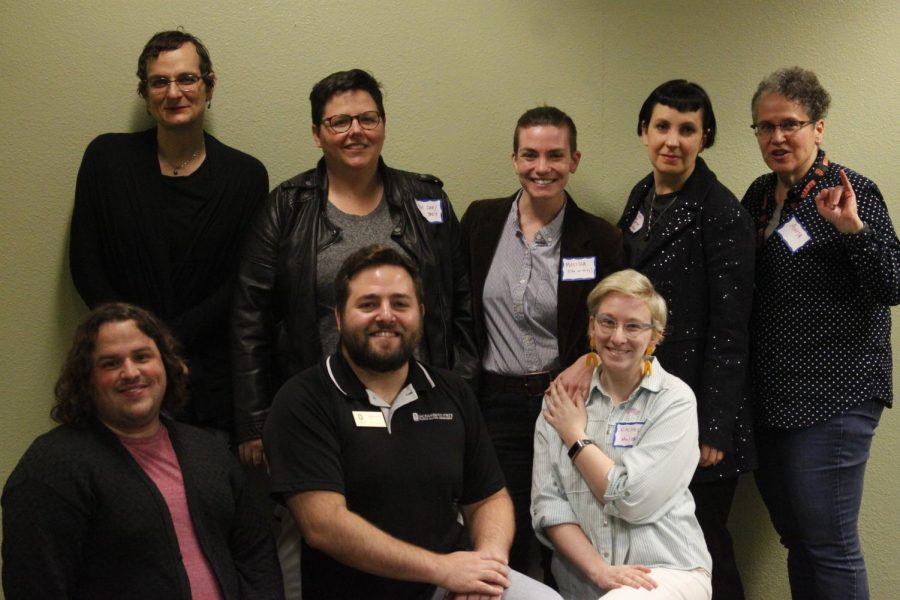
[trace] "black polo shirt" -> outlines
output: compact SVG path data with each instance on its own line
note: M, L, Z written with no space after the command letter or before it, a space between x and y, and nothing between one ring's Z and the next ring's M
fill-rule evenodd
M505 483L473 392L463 380L447 371L428 367L411 360L406 385L391 407L377 405L339 352L290 379L278 392L265 425L264 442L270 467L273 493L286 498L303 491L322 490L344 494L349 509L396 538L439 553L448 553L463 546L462 529L457 520L460 505L475 503L500 490ZM303 543L302 564L304 598L417 598L428 595L429 585L384 579L348 567Z

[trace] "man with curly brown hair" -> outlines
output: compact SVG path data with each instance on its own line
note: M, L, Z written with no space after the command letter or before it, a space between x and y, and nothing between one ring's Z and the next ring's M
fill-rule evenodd
M187 371L171 333L152 314L135 306L117 303L100 305L78 328L56 387L56 402L50 415L62 425L36 439L20 461L3 489L3 587L6 598L185 598L282 598L282 582L273 542L246 489L240 469L225 447L208 432L169 419L185 403Z

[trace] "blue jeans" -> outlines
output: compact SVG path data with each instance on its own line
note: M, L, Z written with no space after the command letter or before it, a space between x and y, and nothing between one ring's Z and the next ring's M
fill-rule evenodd
M755 477L760 494L767 507L773 524L788 552L788 574L793 600L816 599L864 600L869 598L867 574L858 534L858 517L862 498L865 469L873 436L883 409L881 402L871 400L826 421L804 429L788 430L761 429L757 433L759 467Z

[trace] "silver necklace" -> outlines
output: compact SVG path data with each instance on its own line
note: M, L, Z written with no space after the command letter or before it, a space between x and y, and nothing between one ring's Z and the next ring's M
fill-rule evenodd
M200 154L204 147L202 146L197 150L188 158L179 164L176 165L164 157L164 159L173 169L173 176L178 176L180 170L182 169L192 161Z
M653 224L653 214L657 197L655 189L654 189L650 204L650 208L648 218L647 229L645 233L645 241L649 240L651 236ZM656 224L658 225L667 211L675 204L678 198L678 194L677 193L659 213L656 219Z

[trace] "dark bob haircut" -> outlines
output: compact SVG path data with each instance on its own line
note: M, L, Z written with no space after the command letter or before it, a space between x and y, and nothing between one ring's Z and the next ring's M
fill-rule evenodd
M655 89L647 98L640 109L637 127L637 135L641 136L645 127L648 127L654 109L657 104L662 104L681 112L702 111L704 141L703 145L704 149L712 147L714 143L716 134L716 121L710 98L701 86L683 79L675 79L662 84Z
M521 129L537 126L548 125L561 128L565 127L568 131L569 148L571 153L577 152L577 131L573 120L565 113L554 106L545 106L533 108L522 114L518 120L514 133L513 146L514 154L518 152L519 146L519 140L518 136Z
M311 105L312 123L317 128L321 125L325 105L331 97L338 93L359 90L367 92L372 97L383 120L386 119L380 83L369 73L360 69L353 69L346 71L335 72L318 82L313 88L309 97Z
M125 303L108 303L96 307L76 329L73 340L55 388L55 403L51 411L51 418L59 423L82 427L90 423L96 414L93 382L94 366L93 357L98 333L102 325L113 322L134 321L139 330L155 342L161 356L165 368L167 383L161 409L171 415L177 414L185 405L187 398L187 376L184 362L180 356L178 343L165 325L149 312L141 308Z
M180 30L172 30L159 32L153 35L146 44L139 57L138 61L137 76L139 80L138 87L138 92L142 97L147 98L147 70L150 60L158 58L160 53L175 50L188 42L194 45L200 58L200 74L208 88L214 88L215 81L212 63L207 49L197 37Z
M379 244L374 244L360 249L349 256L342 264L337 273L334 284L335 304L339 313L343 315L349 295L349 288L351 280L360 272L368 268L386 265L401 267L409 273L414 285L417 303L422 304L424 296L424 285L416 267L400 253L393 248Z

